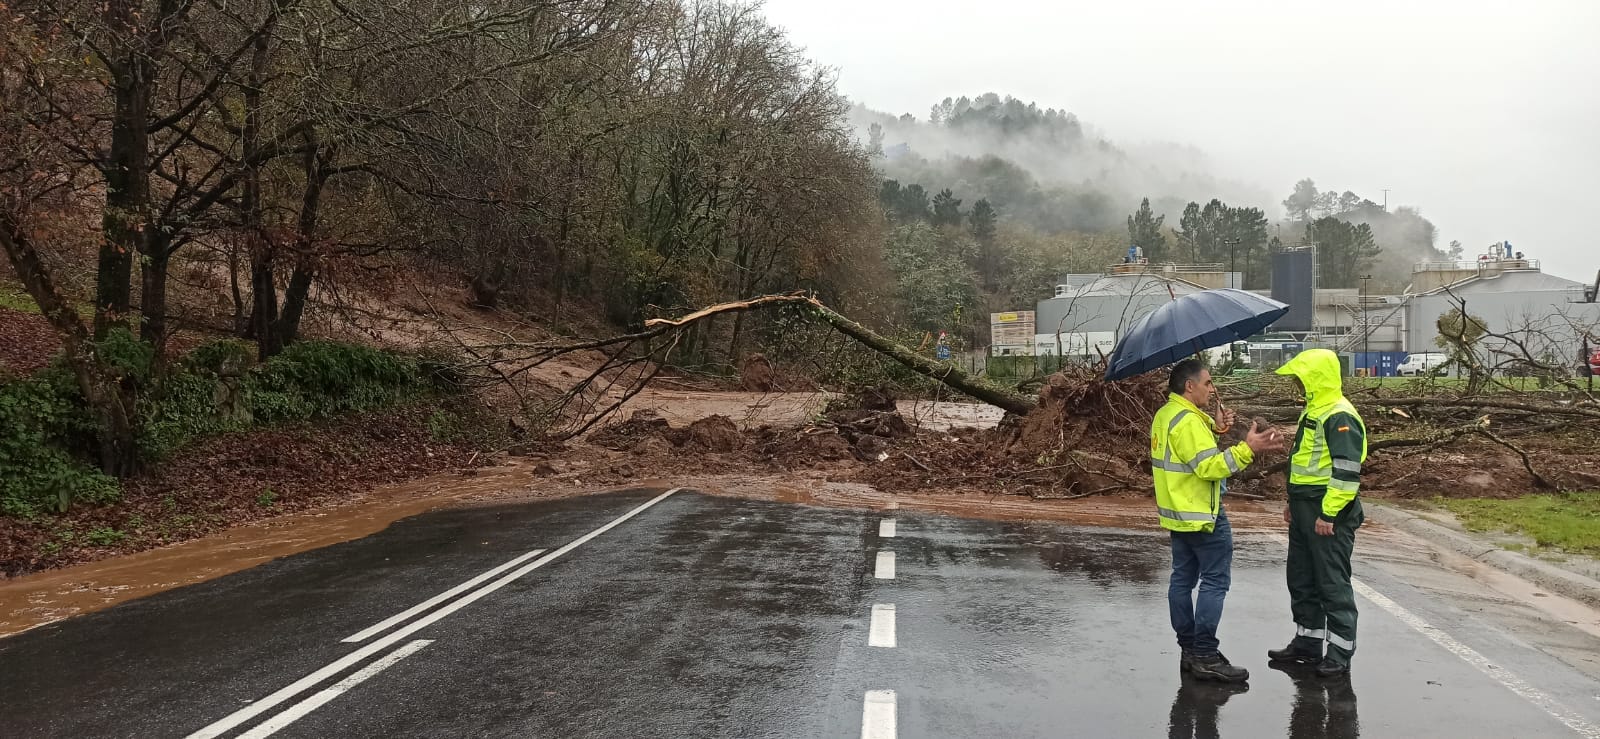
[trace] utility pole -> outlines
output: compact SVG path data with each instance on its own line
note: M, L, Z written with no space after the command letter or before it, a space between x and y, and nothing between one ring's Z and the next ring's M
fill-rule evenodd
M1383 205L1383 209L1386 213L1388 210L1388 194L1390 190L1386 188L1382 190L1384 197Z

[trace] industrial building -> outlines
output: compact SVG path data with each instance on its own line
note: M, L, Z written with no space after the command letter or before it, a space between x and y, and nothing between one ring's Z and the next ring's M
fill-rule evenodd
M1272 289L1261 293L1292 306L1290 312L1273 326L1273 333L1253 341L1249 346L1258 366L1272 366L1305 348L1324 347L1341 353L1351 373L1391 374L1407 353L1437 351L1437 320L1455 307L1457 298L1466 300L1468 313L1484 322L1491 333L1521 333L1529 337L1533 354L1575 366L1585 340L1600 346L1600 280L1593 286L1544 273L1536 259L1502 257L1497 249L1475 261L1421 263L1414 265L1409 288L1401 295L1371 295L1361 288L1324 289L1316 287L1316 249L1310 246L1289 248L1273 256ZM1063 275L1052 298L1039 301L1034 312L1033 346L1013 343L1003 348L1005 354L1058 354L1095 359L1145 315L1171 300L1193 292L1237 285L1240 277L1219 265L1119 264L1100 274ZM1480 349L1487 355L1498 347L1487 340Z
M1490 334L1515 335L1535 358L1575 366L1586 336L1591 344L1600 338L1600 303L1595 302L1592 286L1541 272L1539 261L1524 259L1480 262L1472 274L1440 285L1441 280L1427 281L1435 272L1446 270L1461 272L1468 263L1424 264L1414 274L1413 286L1438 284L1429 291L1407 296L1406 346L1413 352L1437 346L1437 321L1464 300L1467 314L1482 321ZM1486 352L1502 349L1501 342L1486 340L1482 349ZM1490 364L1496 364L1493 357L1485 357Z

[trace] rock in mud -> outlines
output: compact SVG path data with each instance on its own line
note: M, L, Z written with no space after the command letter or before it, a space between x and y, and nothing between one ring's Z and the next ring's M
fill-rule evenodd
M863 461L876 461L891 448L889 440L879 436L869 435L861 435L856 439L854 447L856 457Z
M696 421L687 427L687 437L682 445L711 452L725 453L736 451L744 445L744 437L732 420L723 415L713 415Z
M778 390L775 368L769 359L759 353L754 353L747 356L741 368L741 384L746 391L766 393Z

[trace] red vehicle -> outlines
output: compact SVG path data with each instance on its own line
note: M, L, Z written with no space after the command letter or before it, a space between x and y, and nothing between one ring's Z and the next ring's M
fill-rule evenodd
M1596 349L1588 358L1588 363L1590 371L1593 376L1600 376L1600 349Z

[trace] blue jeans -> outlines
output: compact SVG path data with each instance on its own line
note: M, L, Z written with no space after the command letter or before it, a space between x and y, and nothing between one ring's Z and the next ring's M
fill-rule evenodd
M1218 653L1219 642L1216 634L1223 610L1224 600L1231 583L1231 565L1233 550L1231 527L1224 512L1220 511L1213 532L1171 532L1172 570L1168 594L1171 622L1181 648L1198 656L1210 656ZM1199 589L1198 600L1193 592L1198 583Z

